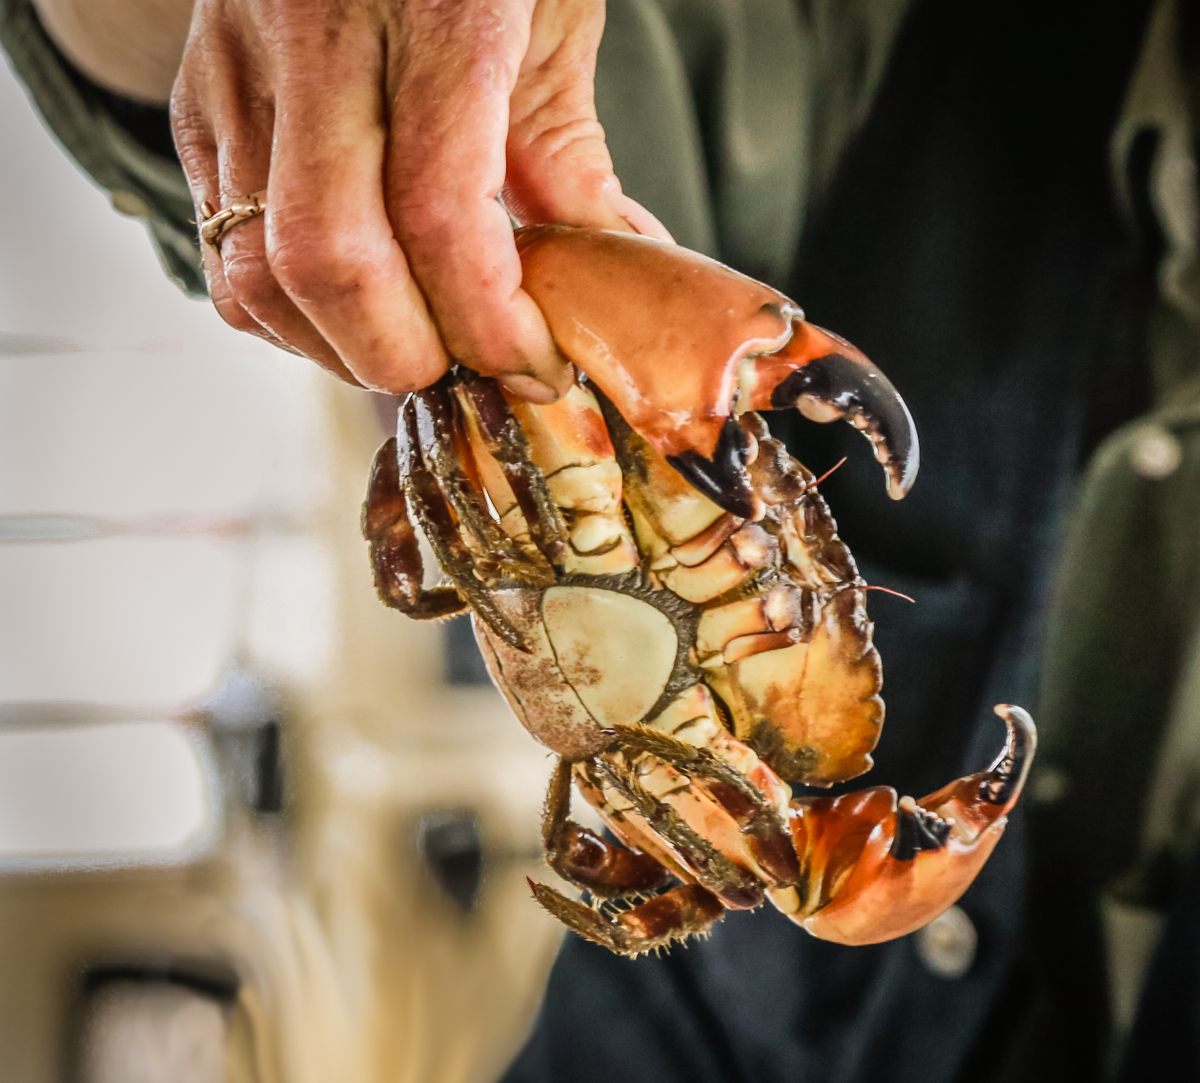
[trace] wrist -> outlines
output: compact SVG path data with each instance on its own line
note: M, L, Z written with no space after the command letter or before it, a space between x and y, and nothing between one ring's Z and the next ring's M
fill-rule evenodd
M92 81L120 95L151 104L167 104L187 36L193 0L31 0L45 31L70 62Z

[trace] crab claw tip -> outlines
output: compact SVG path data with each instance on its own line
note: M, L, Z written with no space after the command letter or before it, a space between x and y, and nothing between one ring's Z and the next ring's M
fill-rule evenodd
M1029 713L1019 706L999 703L994 709L995 714L1005 722L1007 733L1005 745L990 767L980 789L980 798L990 804L1011 807L1020 795L1032 764L1037 742L1036 727Z
M807 361L788 376L771 392L771 406L778 410L794 405L807 419L822 423L843 418L868 437L887 478L887 492L893 500L903 499L915 480L919 466L919 442L914 423L905 403L887 377L864 355L849 343L810 325L811 330L806 337L820 345L833 346L832 351Z

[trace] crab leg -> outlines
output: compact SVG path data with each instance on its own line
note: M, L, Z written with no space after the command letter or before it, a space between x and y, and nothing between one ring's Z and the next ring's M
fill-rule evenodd
M529 443L522 428L514 416L499 387L493 380L472 378L465 374L455 390L466 402L477 423L487 451L500 463L505 479L528 526L533 543L552 565L560 567L566 544L566 528L561 515L551 495L542 471L532 459Z
M653 856L616 845L571 820L569 814L571 783L571 764L561 758L550 780L542 825L544 849L548 863L560 876L597 896L609 898L650 893L665 887L673 878L672 873Z
M649 726L613 726L620 746L631 751L646 753L671 766L693 780L703 780L703 787L732 818L747 842L761 868L779 884L794 883L798 875L798 865L787 827L774 804L739 771L709 750L672 737Z
M368 543L376 590L383 603L416 619L442 619L466 612L467 604L453 586L440 586L429 589L423 588L423 565L405 494L399 477L396 437L391 437L379 448L372 465L367 497L362 514L362 533Z
M405 477L406 495L440 566L475 612L501 640L520 651L528 649L522 637L493 602L492 597L474 573L474 559L461 536L444 493L417 451L418 443L417 423L412 406L414 396L407 401L401 411L397 439L397 461L400 474Z
M595 910L544 885L528 881L536 901L576 933L618 954L633 957L707 931L726 912L717 897L699 885L683 884L626 911L613 914Z
M590 799L604 809L600 779L630 803L630 811L684 862L680 866L669 853L664 863L648 853L621 850L567 820L571 766L561 760L549 789L543 831L550 862L561 875L601 897L653 890L655 874L688 876L691 870L710 887L686 882L624 911L590 907L543 884L528 881L535 898L545 909L578 934L620 955L635 956L704 931L723 916L727 906L753 907L762 900L762 892L750 874L741 869L700 836L671 807L652 796L635 781L633 769L598 758L588 764ZM608 807L604 816L617 828L626 815Z
M421 457L441 489L458 522L468 530L484 563L492 562L498 556L500 564L529 567L531 560L500 528L487 508L480 486L468 474L464 465L471 460L455 417L455 405L448 388L455 374L449 374L436 384L411 396L412 428Z
M591 766L596 776L628 805L641 821L669 847L692 876L721 899L725 906L737 909L753 908L762 902L764 888L758 877L729 858L692 826L672 804L646 789L637 778L636 766L628 763L617 764L608 756L596 757Z
M834 798L801 799L793 803L792 831L803 874L797 887L770 892L773 903L815 936L845 944L874 943L901 936L926 924L957 900L978 874L1005 830L1007 812L1015 805L1031 764L1037 735L1029 715L1019 707L1000 705L995 712L1006 722L1007 738L1003 750L987 771L967 776L919 800L899 798L891 788L879 787Z

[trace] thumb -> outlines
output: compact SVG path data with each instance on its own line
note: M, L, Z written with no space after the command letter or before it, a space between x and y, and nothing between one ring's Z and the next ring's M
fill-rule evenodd
M648 210L622 193L595 109L594 92L596 57L604 25L603 0L539 0L534 11L530 42L511 96L504 199L508 209L523 224L556 223L631 231L671 241L669 233Z

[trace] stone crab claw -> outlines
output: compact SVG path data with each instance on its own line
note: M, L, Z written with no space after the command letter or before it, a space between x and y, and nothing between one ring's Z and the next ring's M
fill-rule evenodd
M918 439L910 414L893 385L861 351L839 337L805 321L802 310L783 294L700 254L650 238L630 234L539 225L517 231L517 245L523 263L523 286L543 311L558 346L614 405L619 414L696 488L726 510L744 519L758 519L763 510L746 469L757 453L756 439L737 421L742 412L796 407L806 418L823 423L842 417L869 437L893 498L901 499L912 485L919 465ZM656 314L653 322L640 318L647 310Z
M1004 748L988 770L966 776L921 799L901 798L890 787L876 787L835 797L794 799L788 823L801 865L797 886L770 891L771 901L814 936L849 945L878 943L919 929L955 902L966 890L990 856L1006 827L1007 814L1018 801L1033 758L1037 735L1030 716L1020 707L1000 704L995 711L1006 723L1008 734Z

